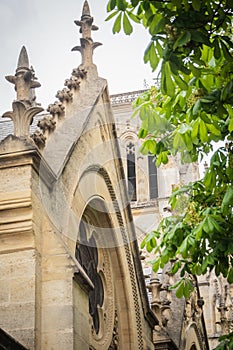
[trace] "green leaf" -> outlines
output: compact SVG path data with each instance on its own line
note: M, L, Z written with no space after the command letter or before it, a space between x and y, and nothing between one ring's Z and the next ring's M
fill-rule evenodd
M194 65L190 63L189 66L189 67L191 71L194 76L195 77L199 78L201 74L201 70Z
M160 15L156 14L157 15L154 15L151 23L149 29L149 31L152 36L162 31L163 31L164 27L166 23L166 19Z
M112 30L114 34L117 33L119 33L121 29L121 23L122 13L120 13L116 19Z
M153 236L150 241L150 243L151 247L155 248L157 245L157 244L156 240Z
M183 278L179 280L174 284L168 287L170 288L167 289L172 290L176 289L179 285L183 283Z
M126 13L125 11L123 18L123 28L126 35L130 35L133 31L133 28L130 22Z
M233 89L233 81L231 80L232 81L228 82L222 90L221 93L221 101L226 101L227 99L232 97Z
M156 53L155 46L153 41L151 41L149 45L147 47L144 54L144 62L147 63L149 61L153 71L157 68L159 62L159 58Z
M124 0L115 0L117 1L117 5L119 9L119 10L124 11L126 10L127 6L127 2Z
M233 268L231 267L228 273L227 279L228 283L231 283L229 284L233 283Z
M191 39L191 33L188 31L184 31L186 32L181 33L177 39L173 46L173 50L176 50L177 47L183 46L188 43Z
M179 249L180 254L181 252L182 257L186 258L187 257L188 245L188 235L183 241Z
M217 60L218 59L221 57L221 53L219 45L218 39L216 38L213 43L214 49L214 56Z
M201 120L199 125L199 129L200 137L201 141L204 143L208 141L208 135L206 125L204 121L202 120Z
M136 7L138 4L140 0L131 0L131 3L133 7Z
M200 111L201 107L201 103L199 98L194 105L193 108L193 114L196 115L198 115L196 114Z
M174 84L171 77L171 73L169 65L169 62L165 62L163 65L162 70L162 77L161 88L163 92L164 93L170 96L173 96L175 92L175 89Z
M197 136L198 138L199 123L199 117L198 120L197 118L193 124L193 128L191 134L192 141L195 143L197 143L198 139Z
M157 260L153 263L152 268L155 273L159 270L160 264L160 259Z
M193 230L193 234L195 235L196 240L200 240L202 236L203 226L203 222L202 222Z
M201 7L201 1L199 0L192 0L192 6L194 10L199 12Z
M233 60L233 58L224 42L222 41L221 40L221 45L225 59L228 61L232 62Z
M152 46L154 46L154 42L152 41L151 40L147 47L144 53L144 62L147 63L150 59L150 51Z
M214 224L215 220L209 215L207 215L203 222L203 228L206 233L208 233L208 234L213 232L215 227Z
M233 118L231 118L229 123L228 128L229 132L232 132L233 130Z
M142 147L143 145L144 152L146 151L147 153L150 152L152 154L156 154L156 140L147 140L143 143ZM142 148L141 147L141 151L142 153ZM146 153L143 153L144 154Z
M142 250L145 246L146 244L146 236L142 241L140 246Z
M115 8L116 4L116 0L109 0L108 4L107 5L107 11L109 12L113 10Z
M128 16L136 23L140 23L140 21L139 17L132 13L133 12L127 11Z
M227 213L228 208L233 206L233 187L228 187L228 188L223 198L221 208L223 212L223 213Z
M215 187L216 183L216 177L214 172L212 171L208 171L205 176L204 179L204 183L207 189L211 191Z
M181 90L187 90L188 88L188 84L177 74L172 74L175 81Z
M192 130L192 128L189 124L183 123L178 130L178 131L180 134L184 134L187 133L187 132Z
M209 131L213 134L217 136L221 136L221 131L214 126L213 124L208 124L207 122L206 126L208 130Z
M176 274L180 268L181 266L181 262L180 261L176 261L173 265L170 271L169 272L169 273L174 274Z
M176 297L178 298L182 298L184 295L184 285L183 280L181 284L180 282L180 284L176 291Z
M150 254L152 252L153 248L151 245L151 242L150 241L146 243L146 249Z
M108 21L115 16L117 16L115 15L119 13L119 11L115 11L109 15L105 20L106 21Z
M193 143L191 137L187 132L185 135L184 133L184 139L186 147L188 152L191 152L193 149Z
M173 145L174 149L179 150L179 149L183 149L185 144L181 134L177 132L175 135L173 142Z
M138 133L138 138L140 139L141 138L145 138L147 136L148 132L148 131L142 128L141 128Z

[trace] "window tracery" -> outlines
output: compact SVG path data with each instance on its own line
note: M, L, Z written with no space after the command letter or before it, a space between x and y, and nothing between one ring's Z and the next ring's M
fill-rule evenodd
M130 201L136 201L137 199L137 194L136 177L136 173L135 154L135 145L131 142L129 142L126 147L127 155L127 169L128 189L128 193Z
M148 167L149 185L149 191L150 199L154 199L158 198L158 183L157 168L154 161L154 156L150 154L148 156Z
M99 332L100 326L100 322L98 310L98 306L102 307L104 300L104 289L102 280L97 270L98 266L98 251L93 232L89 240L88 241L86 229L84 224L81 220L80 227L80 243L77 243L76 248L75 256L78 261L81 265L94 285L94 289L89 292L89 312L91 316L93 321L93 325L97 335Z

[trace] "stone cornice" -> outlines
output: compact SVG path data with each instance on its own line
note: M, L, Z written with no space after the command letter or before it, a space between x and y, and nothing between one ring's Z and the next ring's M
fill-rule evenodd
M147 90L143 89L145 90L140 90L136 91L123 93L111 95L110 97L111 101L111 103L114 107L114 105L126 104L130 104L139 96Z
M31 165L38 174L45 184L50 188L56 180L56 177L49 165L44 159L39 150L38 150L30 139L21 139L16 137L10 134L0 145L0 169L7 168L18 167L20 166Z

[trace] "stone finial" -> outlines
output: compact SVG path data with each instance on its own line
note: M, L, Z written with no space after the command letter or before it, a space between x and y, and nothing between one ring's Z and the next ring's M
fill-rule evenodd
M10 75L5 77L7 81L14 84L17 95L17 101L20 101L25 103L29 106L34 106L36 105L35 100L35 96L34 89L41 86L36 77L35 78L35 73L33 67L29 68L29 60L27 52L25 46L23 46L21 50L19 55L18 62L15 75L14 76Z
M93 22L93 18L90 14L90 9L87 0L85 0L82 13L81 20L75 20L74 23L78 26L80 27L80 33L82 33L82 37L80 40L81 46L76 46L71 50L73 51L77 51L81 52L82 58L82 66L86 67L93 66L94 66L92 58L93 56L93 52L95 48L102 44L98 42L93 42L92 38L91 37L91 31L94 30L98 30L98 27L92 24Z
M23 69L24 71L24 69L29 70L29 60L27 52L25 47L24 45L21 49L20 55L19 55L17 67L16 72L18 72L18 71Z
M3 117L7 117L12 119L14 124L14 132L15 136L20 137L29 137L30 133L30 125L35 115L43 111L43 109L36 104L35 100L35 96L34 89L41 86L35 77L35 74L33 68L29 68L29 61L27 52L25 47L23 46L20 53L17 66L15 76L6 76L6 80L14 84L17 95L17 99L13 102L12 107L13 111L10 111L3 114Z

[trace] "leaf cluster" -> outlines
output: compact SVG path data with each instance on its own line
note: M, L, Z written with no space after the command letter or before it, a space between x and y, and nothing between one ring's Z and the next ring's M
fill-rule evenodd
M221 274L227 279L229 283L233 283L233 245L232 238L233 216L233 61L232 25L233 0L119 0L109 0L107 8L109 15L107 20L114 18L113 32L117 33L122 29L128 35L132 33L134 22L143 25L149 32L151 39L144 53L144 62L150 64L152 71L159 71L160 87L154 87L137 98L133 105L134 115L138 114L141 120L141 127L138 135L143 141L141 152L145 154L154 154L156 166L168 163L170 157L179 154L182 163L196 162L213 151L213 145L220 141L226 145L219 147L212 156L209 167L203 179L174 190L170 199L173 215L163 219L157 230L147 235L141 245L156 255L152 263L154 272L173 260L171 273L180 273L180 279L174 287L178 297L188 297L192 291L193 283L189 276L205 274L209 270L214 270L217 276ZM218 349L233 349L232 337L222 339Z
M182 187L175 189L170 199L170 204L174 214L162 220L157 230L146 236L143 241L141 246L147 248L150 252L154 252L156 258L152 261L153 269L156 273L159 268L163 268L168 261L174 259L176 260L170 272L174 274L179 271L182 279L188 274L195 275L205 274L209 270L214 270L217 276L221 274L227 279L229 283L233 283L233 245L232 238L233 216L233 201L232 166L230 164L233 150L233 146L227 151L223 147L218 149L212 157L210 167L203 179ZM177 296L186 296L187 288L183 287L183 295L180 290ZM183 211L177 210L184 201L187 205L182 207ZM221 172L218 170L221 165Z
M228 334L220 337L219 340L220 344L214 349L217 350L232 350L233 348L233 332L232 332Z

